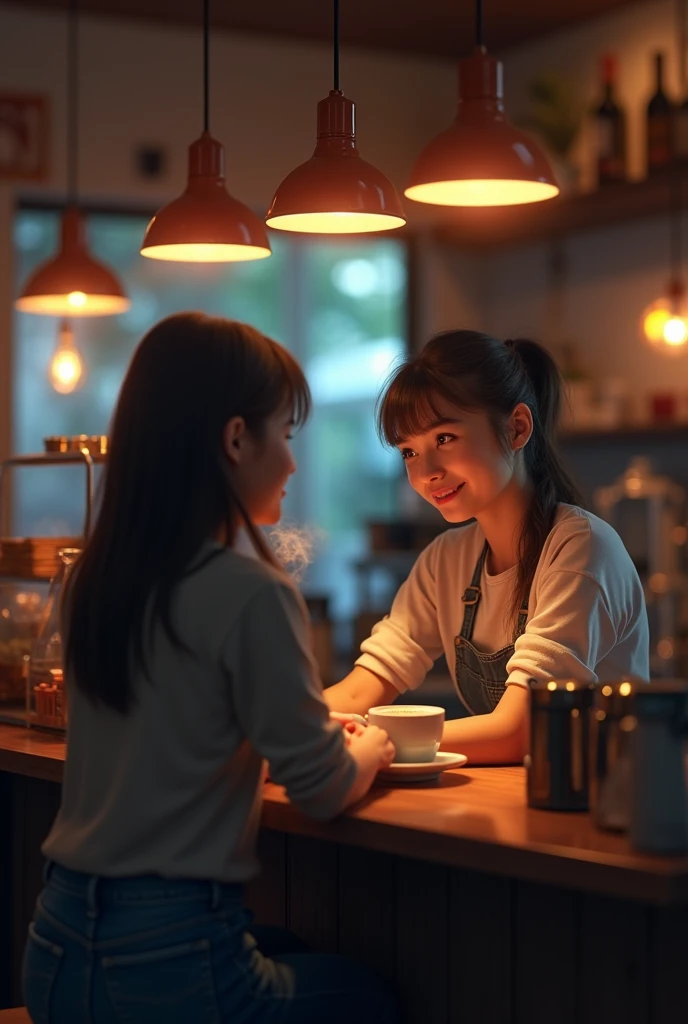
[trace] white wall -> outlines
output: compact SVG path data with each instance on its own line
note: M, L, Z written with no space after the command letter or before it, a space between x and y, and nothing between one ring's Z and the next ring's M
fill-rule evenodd
M201 36L198 30L83 16L80 23L81 145L80 162L84 191L89 197L157 202L184 187L187 148L202 129ZM229 190L264 212L281 177L313 153L317 101L327 95L331 82L331 51L327 46L291 43L265 37L229 35L215 32L211 44L211 130L226 146ZM379 166L402 188L420 145L450 120L455 103L455 73L451 63L344 49L341 60L342 89L357 105L359 147L363 157ZM54 105L53 171L50 184L53 190L64 187L66 18L62 14L2 5L0 9L0 89L45 92ZM171 161L167 180L151 184L135 175L132 147L146 141L166 146Z

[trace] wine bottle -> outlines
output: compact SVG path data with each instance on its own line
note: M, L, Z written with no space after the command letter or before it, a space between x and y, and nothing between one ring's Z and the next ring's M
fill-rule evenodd
M674 159L683 164L688 163L688 94L674 111L673 138L673 151Z
M664 90L663 79L663 54L657 53L654 57L656 81L656 88L648 103L647 110L647 172L651 174L670 165L673 157L673 120L674 110L673 105Z
M595 153L598 182L600 186L624 180L626 176L626 129L624 112L616 101L615 90L617 75L617 61L614 55L608 54L603 57L601 64L601 73L603 92L603 100L594 113L595 127Z

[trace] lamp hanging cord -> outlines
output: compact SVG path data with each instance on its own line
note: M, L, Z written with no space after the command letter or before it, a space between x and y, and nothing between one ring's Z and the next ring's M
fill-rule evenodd
M682 256L682 234L683 204L681 167L677 161L673 171L671 185L671 204L672 208L671 221L670 252L672 278L675 281L680 279ZM677 37L679 49L679 71L681 95L685 100L686 76L686 45L687 25L686 20L688 3L684 0L678 0L676 7L677 31Z
M483 47L483 17L482 0L476 0L476 43L477 47Z
M78 0L71 0L69 9L68 24L67 53L67 130L68 134L67 149L67 188L69 205L76 205L78 189L78 32Z
M339 56L339 0L333 0L333 12L334 16L333 37L333 75L334 83L333 87L335 91L339 91L340 87Z
M204 110L203 114L204 132L209 132L209 64L210 8L210 0L203 0L203 100Z

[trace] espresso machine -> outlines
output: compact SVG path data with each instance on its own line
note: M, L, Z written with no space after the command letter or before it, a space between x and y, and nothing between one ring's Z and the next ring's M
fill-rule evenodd
M640 575L646 598L650 628L650 669L653 677L669 677L685 674L688 669L688 628L686 600L688 596L688 575L686 571L686 543L688 536L686 521L686 491L671 478L654 474L649 458L635 457L621 476L611 485L596 489L594 496L595 508L598 514L612 525L620 535Z

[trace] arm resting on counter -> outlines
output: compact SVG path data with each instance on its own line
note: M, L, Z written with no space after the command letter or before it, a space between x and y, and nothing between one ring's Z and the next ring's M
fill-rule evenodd
M371 707L393 703L400 693L397 687L362 666L357 666L341 681L326 689L323 694L324 699L331 711L354 713L365 715Z
M508 686L498 705L491 713L450 721L445 724L441 746L443 750L459 752L467 756L470 765L486 765L521 764L529 749L529 690L519 685L513 684Z

